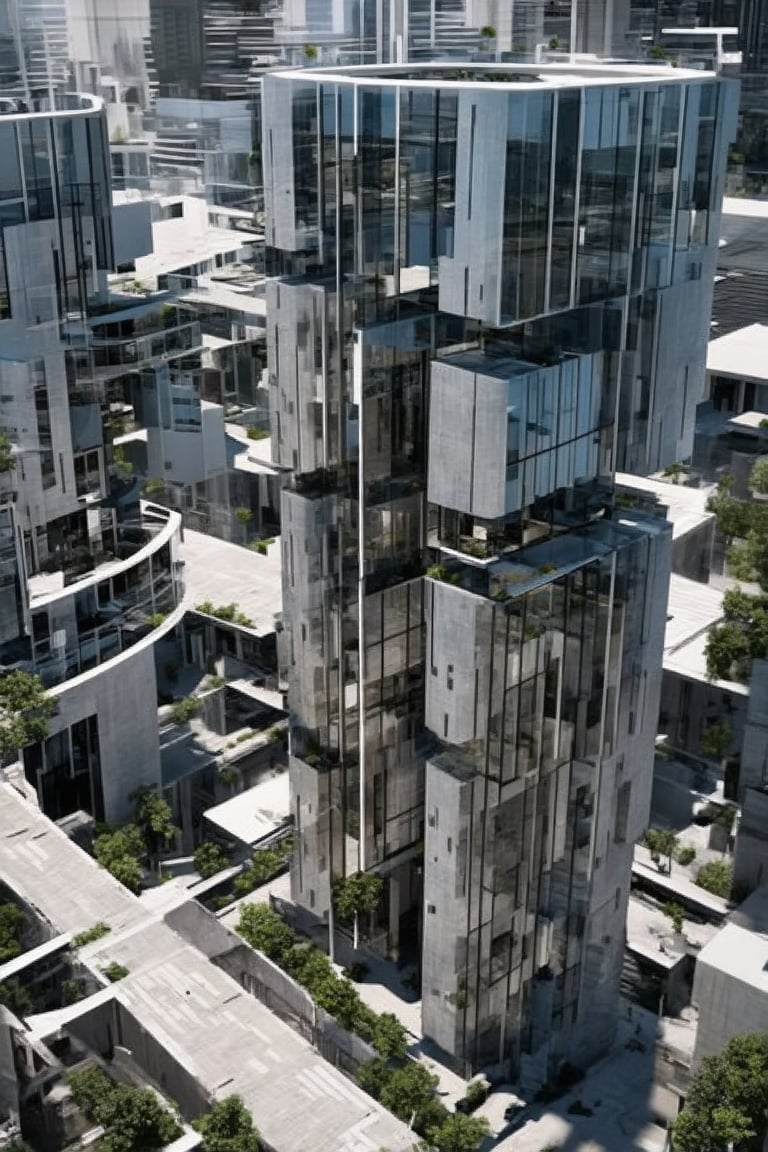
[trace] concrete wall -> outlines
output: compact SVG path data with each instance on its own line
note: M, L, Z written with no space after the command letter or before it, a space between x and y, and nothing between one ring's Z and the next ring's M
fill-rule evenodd
M112 209L113 231L116 267L129 263L152 252L152 221L151 217L152 205L147 201L131 201L114 204Z
M742 803L742 811L736 839L733 882L736 889L751 891L768 882L768 793L765 789L747 788Z
M54 735L95 714L98 718L100 768L104 799L105 818L109 823L131 819L133 808L129 795L143 784L154 786L160 784L160 751L157 721L157 691L153 645L140 644L108 663L65 684L55 691L58 708L50 723L50 734Z
M768 998L764 988L740 980L726 971L708 964L705 957L700 956L696 966L692 1001L699 1011L699 1018L694 1055L694 1067L698 1066L704 1057L720 1053L732 1037L741 1034L757 1032L768 1032Z

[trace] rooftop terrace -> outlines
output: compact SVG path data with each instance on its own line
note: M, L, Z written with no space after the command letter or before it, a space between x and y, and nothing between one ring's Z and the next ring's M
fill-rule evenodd
M473 88L480 86L501 89L515 88L534 90L543 87L577 87L637 84L657 84L661 81L673 82L700 81L714 74L696 70L677 68L657 64L595 63L574 62L535 64L509 64L497 63L479 64L472 62L461 66L448 63L419 64L414 66L392 65L368 65L279 71L269 74L283 79L289 78L303 84L309 81L333 83L338 82L374 86L442 87Z

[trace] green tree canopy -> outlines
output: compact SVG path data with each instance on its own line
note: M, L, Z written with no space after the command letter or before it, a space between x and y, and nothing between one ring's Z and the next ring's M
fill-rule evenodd
M195 1121L193 1126L203 1137L203 1152L260 1152L260 1141L250 1113L239 1096L231 1095L215 1103L208 1114Z
M136 825L128 824L101 833L94 841L94 854L99 864L107 870L121 883L134 892L139 891L143 877L143 870L141 862L146 852L144 837Z
M675 1123L673 1130L673 1152L727 1152L731 1142L736 1152L760 1152L768 1124L768 1036L761 1034L747 1034L734 1037L721 1054L704 1059L689 1092L685 1109Z
M0 757L7 759L23 748L47 738L49 730L49 719L55 709L55 702L44 690L40 678L36 675L16 670L0 679Z
M113 1082L103 1070L90 1066L68 1073L67 1080L74 1100L87 1116L105 1128L105 1134L100 1143L105 1152L154 1152L182 1134L175 1117L164 1107L153 1090L135 1088Z
M394 1014L388 1013L382 1013L377 1018L374 1026L372 1040L373 1046L380 1055L387 1059L405 1060L407 1053L407 1046L408 1042L406 1030Z
M0 904L0 963L4 963L18 956L21 951L21 939L24 929L25 919L23 911L16 905L12 903Z
M666 856L669 870L671 871L671 864L678 847L678 837L672 830L655 828L649 828L644 835L644 843L651 855L653 862L661 869L661 858Z
M30 1014L33 1010L33 1001L29 991L16 980L10 980L0 984L0 1003L9 1009L16 1017L21 1018Z
M733 866L725 860L714 860L705 864L698 870L695 880L696 884L713 894L726 899L730 898L733 876Z
M382 1056L363 1064L358 1071L358 1081L365 1090L396 1116L408 1124L415 1115L415 1127L422 1135L426 1134L426 1122L427 1116L434 1123L441 1121L448 1112L435 1100L435 1092L439 1082L437 1077L432 1074L421 1064L411 1060L398 1067L391 1066ZM434 1103L439 1105L438 1110L431 1110Z
M229 866L230 861L228 856L220 846L212 842L204 842L194 852L193 859L195 869L203 879L208 879Z
M6 430L0 429L0 472L7 472L15 469L15 461L13 453L13 444Z
M700 748L703 755L719 761L724 757L730 748L732 737L731 727L726 722L719 722L708 725L702 729L700 736Z
M421 1147L426 1152L434 1148L439 1152L478 1152L485 1138L491 1132L487 1119L458 1113L448 1113L443 1122L433 1126L427 1130L427 1143Z
M278 914L265 904L252 903L241 906L237 930L251 946L261 951L270 959L279 964L284 964L287 956L295 941L295 936L291 928L282 921Z
M373 911L379 903L383 892L383 881L379 877L369 873L357 872L345 878L339 878L334 885L334 904L338 915L342 920L351 921L358 915Z
M763 458L757 461L753 466L750 473L749 481L749 485L751 489L761 494L768 494L768 459Z
M156 851L174 838L179 833L172 820L172 812L170 806L154 788L145 786L136 791L131 797L135 803L135 821L142 832L148 851Z

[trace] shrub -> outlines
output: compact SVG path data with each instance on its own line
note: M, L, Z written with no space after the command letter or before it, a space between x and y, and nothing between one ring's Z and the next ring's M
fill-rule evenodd
M258 441L269 437L271 432L267 429L263 429L255 425L249 425L247 428L247 435L250 440Z
M232 1095L214 1103L209 1113L193 1122L193 1126L203 1137L202 1152L260 1152L261 1147L258 1133L250 1113L239 1096Z
M13 445L7 432L0 429L0 472L8 472L15 469L15 460L13 454Z
M279 965L308 991L314 1002L336 1019L340 1026L372 1042L384 1059L401 1059L405 1056L407 1041L405 1030L391 1013L379 1016L364 1004L350 980L336 974L327 955L311 944L298 941L294 932L270 906L263 904L247 904L241 907L238 931L248 943Z
M733 876L733 869L731 864L722 860L715 860L704 865L698 870L695 880L696 884L712 894L726 899L730 896Z
M464 1097L456 1103L456 1107L457 1111L467 1114L472 1112L485 1102L488 1092L488 1085L483 1079L472 1081L468 1086Z
M373 1026L372 1043L377 1052L386 1059L405 1060L407 1053L407 1032L396 1016L390 1013L383 1013L378 1015Z
M110 926L103 922L98 922L90 928L76 935L72 939L72 947L79 948L104 937L111 931Z
M671 901L664 904L661 910L672 921L673 930L678 934L682 933L684 921L684 909L678 902Z
M230 860L228 855L219 845L209 842L205 842L196 849L193 855L193 860L195 869L203 879L208 879L229 866Z
M113 961L102 970L104 975L113 983L125 978L129 973L129 969L117 962Z
M761 459L754 464L750 473L749 482L750 488L759 493L764 494L768 493L768 459Z
M23 911L16 905L12 903L0 904L0 963L4 963L19 956L21 952L21 940L24 929L25 919Z
M684 866L691 864L696 859L696 850L693 846L687 845L678 849L676 858L679 863Z
M99 864L106 869L120 882L134 892L139 891L143 877L143 869L140 862L145 854L146 846L140 829L135 824L130 824L103 832L94 840L94 854Z
M27 989L21 985L18 980L10 980L0 984L0 1003L20 1019L33 1011L33 1000Z
M278 914L265 904L246 904L240 910L240 915L237 932L253 947L262 952L270 959L281 965L295 942L295 935L292 929L282 921Z
M282 870L292 854L293 846L292 837L287 837L272 846L260 849L254 852L250 862L236 878L233 883L233 891L236 897L241 897L248 894L269 881Z
M89 1118L106 1130L99 1144L103 1152L154 1152L181 1136L181 1129L173 1115L165 1108L151 1089L140 1089L114 1083L102 1070L92 1066L68 1073L67 1082L76 1103Z
M195 696L190 695L175 702L172 708L171 717L174 724L182 725L190 721L199 709L199 701Z
M62 995L62 1006L68 1006L78 1002L84 998L85 994L85 989L82 981L75 979L66 979L62 981L61 991Z
M252 627L252 620L238 609L237 604L233 603L218 606L209 601L204 601L194 606L196 611L220 620L237 624L243 627Z

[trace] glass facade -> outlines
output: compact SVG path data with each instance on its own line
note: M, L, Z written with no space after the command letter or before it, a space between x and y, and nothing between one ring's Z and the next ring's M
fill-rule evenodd
M100 819L123 818L131 773L160 777L152 642L173 625L166 622L183 597L177 553L182 515L142 502L124 441L130 418L156 413L159 393L166 398L174 427L200 427L200 400L183 391L187 367L199 367L200 328L175 303L137 293L111 296L107 282L114 263L106 117L100 100L74 95L60 99L48 112L0 112L0 154L0 428L12 445L12 469L0 475L0 665L37 673L46 687L59 690L48 741L24 751L25 771L47 813L56 819L82 806ZM131 748L121 748L119 705L135 710L136 734Z
M293 472L283 497L284 601L283 656L290 682L292 801L298 837L292 888L297 901L327 919L333 880L358 869L373 870L387 882L372 926L376 944L405 958L421 949L423 1029L464 1070L495 1062L545 1080L563 1060L586 1060L611 1041L633 844L647 816L659 686L669 552L668 527L614 507L613 471L652 471L688 454L704 363L726 149L734 124L734 91L711 75L646 69L473 66L471 72L445 65L267 75L263 89L268 285L268 350L274 457Z

